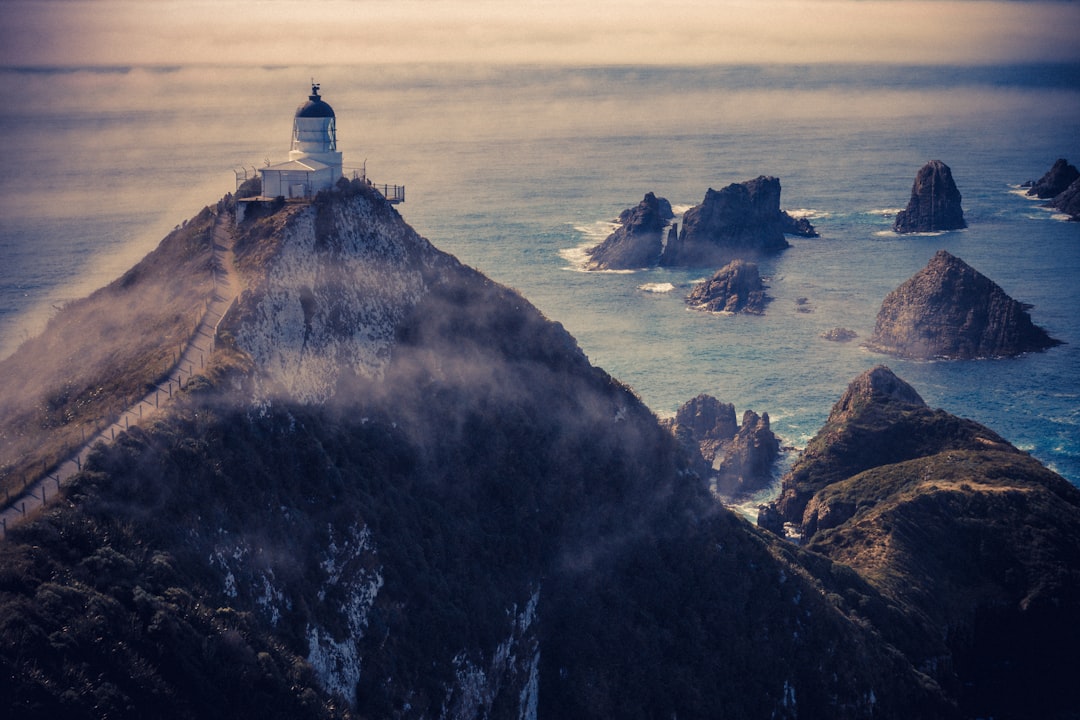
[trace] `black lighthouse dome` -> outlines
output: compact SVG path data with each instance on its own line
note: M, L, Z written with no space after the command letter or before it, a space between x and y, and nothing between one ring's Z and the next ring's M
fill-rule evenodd
M295 115L296 118L334 118L335 114L331 106L321 99L319 92L319 84L312 83L312 93L309 97L308 101L298 108Z

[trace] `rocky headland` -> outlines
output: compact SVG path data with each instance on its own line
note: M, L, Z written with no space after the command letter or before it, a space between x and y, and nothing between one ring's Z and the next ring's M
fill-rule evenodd
M1080 634L1074 615L1080 607L1080 567L1075 554L1080 542L1080 491L984 426L929 408L914 389L881 365L855 379L787 475L779 499L760 514L763 521L779 532L784 522L800 531L805 548L855 571L884 597L895 622L883 625L884 636L954 695L965 717L1068 716L1069 692L1062 692L1079 663L1071 659Z
M1061 344L1032 322L1027 306L1009 297L997 284L948 252L942 250L937 252L928 265L898 287L885 298L877 316L874 332L866 347L874 351L910 359L968 359L1012 356Z
M906 208L898 213L892 229L898 233L932 232L954 230L966 228L961 202L962 198L953 178L951 170L946 164L939 160L933 160L926 163L917 173L912 188L911 195Z
M925 407L915 392L883 370L852 386L787 478L775 516L801 525L810 551L748 524L718 503L693 456L628 387L591 364L572 336L523 298L435 248L364 182L346 182L308 202L270 207L233 229L235 266L244 290L221 322L205 365L159 414L95 448L77 474L39 514L7 529L0 547L0 709L6 717L312 718L488 719L701 717L872 718L1069 717L1076 673L1079 491L983 427ZM94 334L93 316L107 315L119 298L151 296L157 283L211 292L209 216L192 231L172 234L113 291L66 309L16 361L42 368L32 389L0 384L0 394L36 405L78 396L65 366L46 363L72 311L113 367L127 368L146 330L141 321ZM769 449L767 416L748 413L735 430L733 408L703 400L686 424L710 440L745 432L747 448ZM57 412L54 426L83 421ZM172 274L149 272L163 257Z
M587 251L590 257L587 268L591 270L635 269L653 267L658 263L664 247L664 232L673 217L672 205L664 198L659 198L650 191L638 205L622 212L618 219L620 226L599 245Z
M816 237L816 232L806 219L795 219L780 209L781 184L777 178L762 176L755 179L729 185L719 191L709 188L702 203L688 210L683 217L683 225L677 237L668 240L659 262L661 266L722 266L735 258L750 258L783 250L789 246L784 234Z
M710 312L731 313L764 314L765 306L770 299L766 294L766 287L761 279L758 264L737 259L729 263L719 270L709 279L695 286L685 300L693 308Z

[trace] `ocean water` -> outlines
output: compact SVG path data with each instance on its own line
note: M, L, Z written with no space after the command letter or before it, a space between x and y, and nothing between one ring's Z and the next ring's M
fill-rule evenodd
M886 363L932 405L985 424L1080 486L1080 223L1066 223L1017 191L1019 183L1040 177L1059 156L1080 164L1080 67L1056 65L984 67L814 66L625 67L607 68L376 65L315 67L0 68L0 125L7 143L0 183L0 357L41 328L56 306L105 284L155 247L167 231L235 187L235 172L286 158L293 110L305 100L313 76L337 114L339 142L347 167L365 167L373 181L407 185L403 217L439 247L523 294L550 318L566 326L593 362L630 385L658 415L670 415L686 400L704 391L743 409L767 412L784 443L799 448L815 433L850 380L875 364ZM692 284L716 271L711 267L586 274L580 268L581 250L604 239L618 213L651 191L669 199L679 212L701 201L706 191L760 175L780 177L783 209L809 216L822 237L791 240L793 247L760 263L773 299L764 317L717 316L688 310L682 300ZM883 296L924 266L939 248L962 258L1032 308L1032 319L1066 345L1009 360L919 363L893 359L863 350ZM932 158L951 166L969 226L965 231L900 237L889 232L894 213L906 204L917 169ZM819 334L835 326L853 329L860 337L849 344L824 341Z

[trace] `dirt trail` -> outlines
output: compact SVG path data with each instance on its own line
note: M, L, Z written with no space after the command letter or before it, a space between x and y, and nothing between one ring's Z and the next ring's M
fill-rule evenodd
M100 441L110 444L126 429L152 417L170 402L174 393L183 388L204 366L214 346L218 326L228 309L240 294L241 284L234 267L232 213L219 213L215 221L213 238L214 290L201 321L166 379L145 396L125 410L115 422L87 440L74 454L31 484L5 508L0 513L0 533L5 538L8 529L41 510L81 469L93 446Z

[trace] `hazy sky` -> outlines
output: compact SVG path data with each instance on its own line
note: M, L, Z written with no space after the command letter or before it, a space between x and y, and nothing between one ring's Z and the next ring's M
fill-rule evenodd
M980 63L997 61L1080 60L1080 3L968 0L306 0L4 0L0 14L0 65L179 64L190 62L265 65L437 61L563 62L577 64L871 61Z

